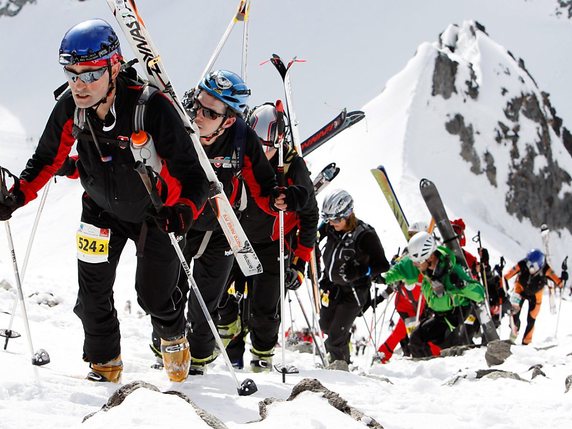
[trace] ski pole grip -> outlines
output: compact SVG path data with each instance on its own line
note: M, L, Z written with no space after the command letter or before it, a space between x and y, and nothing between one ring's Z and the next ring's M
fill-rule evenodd
M153 205L157 211L161 210L163 204L155 187L152 182L152 180L145 164L140 161L137 161L134 166L134 168L140 176L143 183L150 196Z

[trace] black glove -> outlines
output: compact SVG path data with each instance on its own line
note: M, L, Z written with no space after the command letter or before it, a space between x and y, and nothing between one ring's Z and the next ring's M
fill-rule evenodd
M359 262L355 260L346 261L340 266L339 271L340 276L345 282L349 283L353 282L357 280L362 276L360 272L360 267Z
M292 261L289 267L285 271L285 285L286 289L291 290L296 290L303 284L305 276L306 268L306 262L301 259L296 255L292 260Z
M560 277L563 283L567 281L569 278L569 276L567 271L562 271L561 275Z
M484 248L480 248L479 251L481 262L486 265L489 265L489 254L488 249Z
M273 189L271 196L271 208L276 211L280 211L275 207L275 201L279 195L284 194L287 207L286 211L298 211L302 209L306 204L308 199L308 193L307 189L302 186L291 185L287 187L280 187L278 186Z
M77 169L76 164L77 158L75 157L67 157L64 161L64 162L60 168L55 174L55 175L60 176L73 176L76 172Z
M193 222L193 216L192 209L188 206L184 204L177 204L173 206L164 206L157 212L151 216L160 230L166 233L173 233L176 235L183 235L189 230Z
M6 221L10 219L13 212L20 207L24 205L25 198L23 194L19 189L15 189L9 194L4 196L0 201L0 221Z

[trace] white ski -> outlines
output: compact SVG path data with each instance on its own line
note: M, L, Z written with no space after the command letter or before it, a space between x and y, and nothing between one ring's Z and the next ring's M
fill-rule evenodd
M164 67L160 56L152 41L144 23L138 12L134 0L106 0L110 8L130 44L150 83L158 88L171 99L190 134L201 165L205 172L210 183L209 201L215 213L237 261L242 271L246 276L262 273L262 266L223 190L223 186L218 179L199 141L199 135L194 123L192 123L176 94Z

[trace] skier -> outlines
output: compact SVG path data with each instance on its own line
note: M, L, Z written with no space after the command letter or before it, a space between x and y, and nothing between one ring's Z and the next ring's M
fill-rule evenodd
M489 253L486 248L479 248L480 264L476 265L480 274L481 272L481 264L484 271L484 275L486 279L486 283L489 306L491 314L495 327L499 328L502 316L510 310L510 302L503 288L502 279L502 267L499 265L495 265L495 267L491 269Z
M249 366L253 372L271 371L274 349L277 342L280 323L280 295L279 226L278 218L265 212L249 200L241 218L241 223L248 235L263 266L264 273L249 277L246 287L238 272L234 280L234 296L226 296L221 303L221 313L225 314L218 327L222 337L234 338L227 348L231 361L238 367L243 367L244 339L246 332L250 332L252 359ZM279 104L266 103L253 109L248 118L248 122L258 135L265 154L274 170L278 173L278 147L283 144L285 185L297 190L297 204L284 214L284 227L286 254L285 287L290 290L295 290L303 284L306 269L315 241L319 213L309 172L303 159L285 140L285 118ZM239 297L242 307L240 312L235 297ZM242 332L236 332L239 327Z
M433 311L434 315L422 321L415 331L411 335L409 345L410 350L413 357L427 357L432 355L430 342L442 348L450 347L455 345L472 343L472 337L477 327L475 319L471 312L471 301L480 302L484 299L484 288L480 283L469 276L460 265L456 263L456 258L452 251L444 246L438 246L434 236L426 232L417 232L408 243L408 254L383 275L387 284L403 281L410 284L417 282L421 274L421 289L428 306Z
M351 334L350 330L355 319L361 312L369 294L372 280L388 269L389 265L378 236L374 228L357 218L354 212L354 202L352 197L346 190L335 190L324 199L322 210L322 217L325 222L319 227L319 241L327 240L322 252L323 262L323 269L320 285L322 300L319 323L321 328L328 336L325 344L330 363L339 360L350 363L349 343Z
M242 204L248 204L258 209L272 219L277 219L278 210L286 210L292 203L293 193L291 189L278 190L274 171L264 154L255 132L244 121L250 90L239 75L227 70L218 70L210 73L199 83L197 91L188 91L184 100L185 107L199 128L200 140L231 203L240 212ZM226 286L234 260L229 245L211 206L204 209L187 234L187 244L184 250L186 261L193 261L193 276L215 324L219 317L217 308ZM191 292L188 302L188 322L190 328L187 335L191 351L190 375L201 375L205 373L207 364L213 361L217 356L214 337L196 297ZM188 292L186 276L181 278L181 288ZM155 348L158 339L154 336Z
M184 234L198 215L206 200L208 184L189 136L172 104L158 92L149 95L142 124L144 130L153 139L148 148L158 154L165 204L159 212L154 209L147 191L134 167L136 152L130 149L130 138L136 140L134 116L136 107L146 88L132 78L134 70L121 71L123 60L117 35L108 23L100 19L92 19L75 25L64 35L59 51L59 59L70 88L60 99L54 108L34 154L20 176L19 189L15 189L17 203L15 207L0 206L0 219L7 220L13 210L33 200L39 191L62 166L76 139L79 158L72 166L78 173L84 188L81 221L77 234L79 291L74 311L81 320L84 328L83 359L91 365L88 380L118 382L123 368L121 357L119 324L113 298L113 287L117 265L122 251L128 239L137 243L136 290L139 304L151 317L151 322L160 339L166 371L171 381L183 381L187 376L190 357L185 335L184 299L177 285L181 264L166 233ZM147 160L153 165L154 156Z
M522 341L522 345L528 345L532 340L536 319L539 313L542 303L543 289L547 284L547 280L551 280L555 286L562 288L568 276L567 272L563 271L561 277L558 277L550 266L546 261L544 253L538 249L533 249L527 253L525 258L521 260L505 274L504 279L507 283L514 276L518 275L515 281L514 290L510 297L514 321L516 328L516 332L512 333L510 338L512 342L516 341L516 337L520 328L520 313L524 300L528 301L528 309L527 324Z
M418 280L412 283L408 283L403 281L397 282L395 289L395 299L394 306L400 318L392 331L384 343L379 346L376 358L382 363L388 363L397 345L400 343L404 356L410 356L409 343L409 337L420 321L425 319L428 315L426 311L426 303L421 292L421 285L422 275ZM408 228L408 232L409 238L413 237L416 233L427 230L429 226L426 222L420 221L411 224ZM437 346L430 344L432 355L439 355L440 350ZM395 260L395 263L408 254L407 248L405 248L401 256ZM393 292L394 289L390 286L389 291ZM417 320L417 314L419 311L419 320Z

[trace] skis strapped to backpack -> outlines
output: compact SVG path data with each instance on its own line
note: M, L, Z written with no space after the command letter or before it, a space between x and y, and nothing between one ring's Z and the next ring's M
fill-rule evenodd
M301 149L304 156L310 154L332 138L361 120L365 117L365 113L361 111L354 111L348 112L345 108L340 114L301 143Z
M340 168L336 166L336 163L330 163L315 177L313 181L314 191L316 195L317 195L327 187L331 182L340 172Z
M424 200L433 218L434 218L445 245L453 251L458 261L464 268L468 269L468 265L463 251L460 245L458 238L453 229L438 191L434 183L427 179L420 180L420 190ZM475 304L476 312L480 323L484 341L488 342L500 339L488 310L488 304L485 299L481 304Z
M216 175L199 141L199 134L195 126L190 120L173 87L164 67L160 56L153 44L147 29L137 10L134 0L107 0L109 6L137 57L150 83L164 93L172 102L184 123L191 137L201 165L210 183L209 201L227 239L238 264L245 275L254 275L262 272L262 266L224 192L223 187Z

